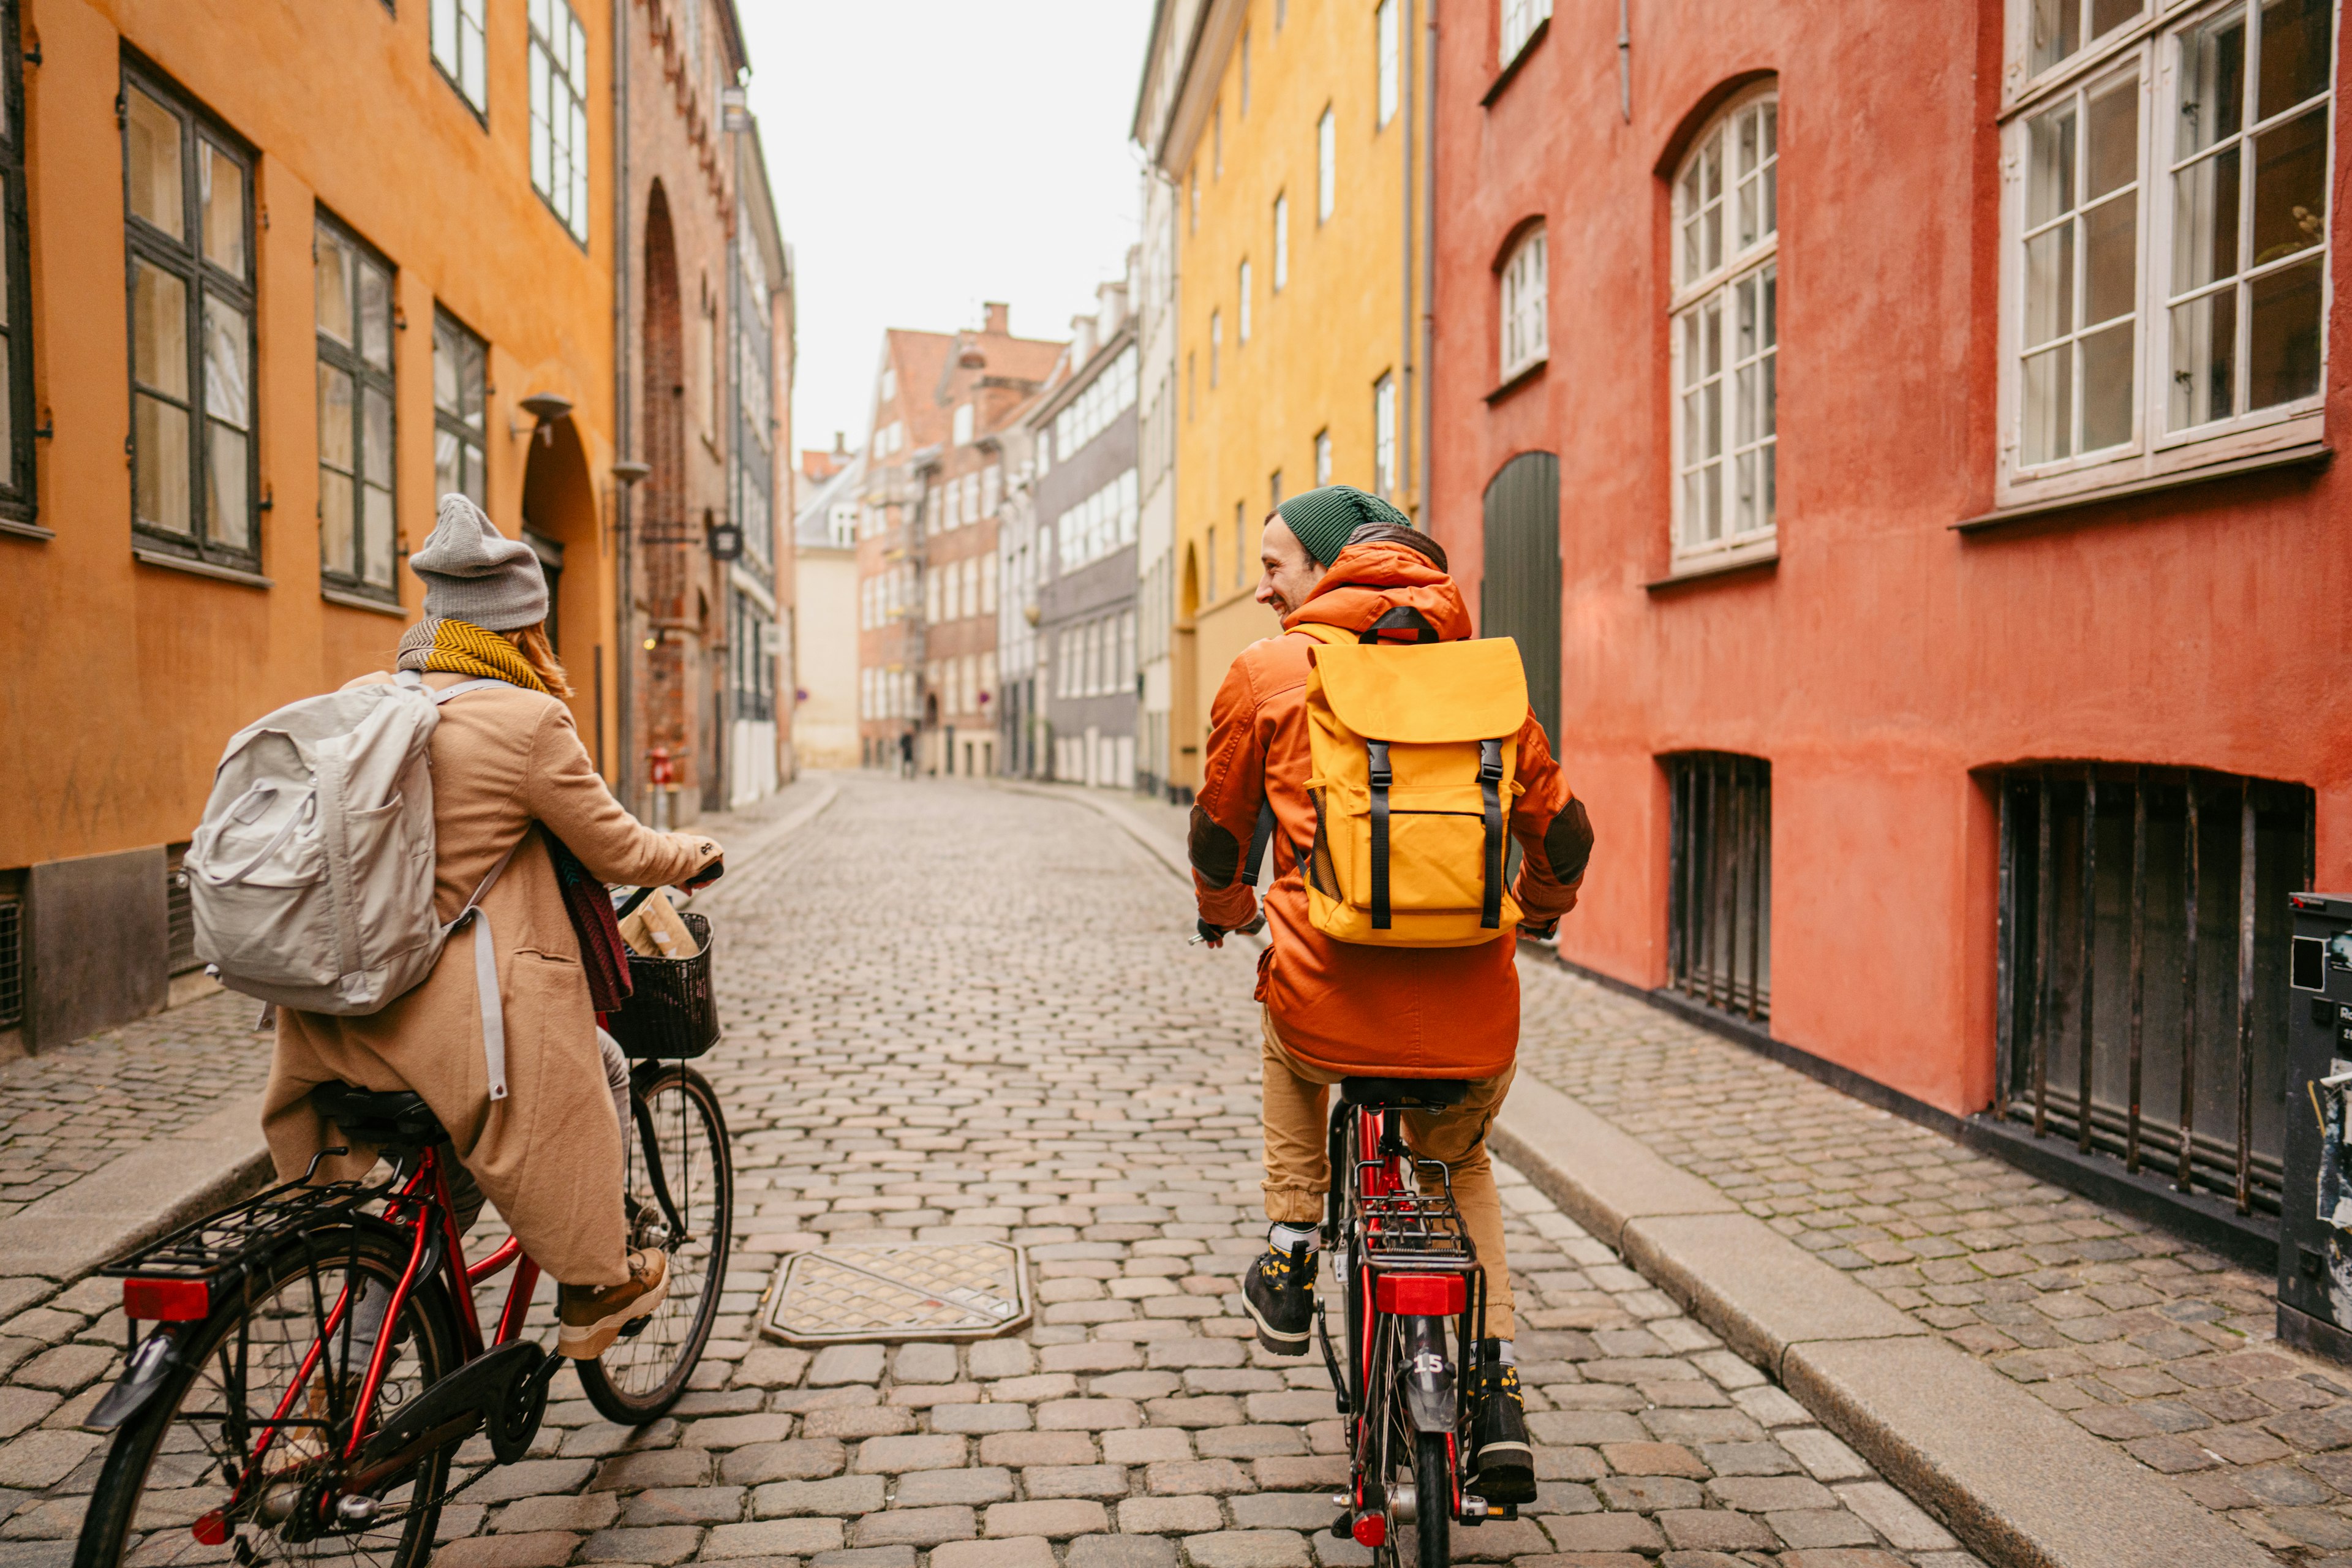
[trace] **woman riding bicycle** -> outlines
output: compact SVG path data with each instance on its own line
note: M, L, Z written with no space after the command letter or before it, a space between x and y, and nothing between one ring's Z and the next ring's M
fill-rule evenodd
M402 637L396 664L436 690L474 679L498 681L444 702L430 743L436 835L436 905L446 921L502 863L478 907L490 930L504 1020L504 1093L494 1093L471 940L452 942L427 979L376 1014L351 1017L281 1010L262 1121L279 1179L293 1179L338 1139L307 1098L319 1083L418 1093L449 1134L457 1158L502 1215L529 1256L561 1283L559 1354L594 1359L628 1322L652 1313L667 1289L667 1259L659 1250L625 1247L623 1142L607 1056L618 1050L600 1038L575 934L547 842L557 839L596 878L630 884L697 886L719 868L719 845L699 835L656 833L640 825L613 796L581 742L564 699L572 690L546 637L547 579L529 545L508 538L463 494L442 497L436 531L409 563L425 585L423 619ZM370 1150L320 1163L320 1181L361 1175L373 1161ZM351 684L394 679L380 671Z

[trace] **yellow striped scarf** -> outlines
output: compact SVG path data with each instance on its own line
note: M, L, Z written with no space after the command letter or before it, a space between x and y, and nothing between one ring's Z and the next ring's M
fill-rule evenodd
M396 668L421 672L453 672L471 677L495 679L545 694L549 690L538 673L507 637L466 621L449 618L424 619L403 635L398 652Z

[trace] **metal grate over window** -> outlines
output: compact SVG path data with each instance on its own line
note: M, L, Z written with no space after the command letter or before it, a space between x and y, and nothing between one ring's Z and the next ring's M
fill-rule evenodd
M168 847L165 875L165 894L167 916L167 973L173 977L202 968L194 954L191 896L183 865L187 844Z
M23 950L23 903L14 897L0 897L0 1028L15 1027L23 1022L25 994L25 966Z
M1664 757L1671 790L1669 921L1669 985L1695 1000L1758 1023L1769 1020L1770 988L1770 763L1763 759L1727 753L1697 752Z
M2037 1137L2066 1137L2082 1155L2118 1156L2131 1172L2153 1167L2179 1189L2220 1194L2242 1213L2278 1212L2285 1116L2286 978L2291 927L2285 894L2311 886L2315 795L2304 786L2200 771L2077 763L2007 770L1998 779L2000 822L1998 1113L2031 1126Z

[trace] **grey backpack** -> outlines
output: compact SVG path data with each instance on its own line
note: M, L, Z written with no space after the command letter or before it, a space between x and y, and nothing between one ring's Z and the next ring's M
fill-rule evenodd
M428 976L450 934L470 918L478 920L476 957L494 1100L504 1097L502 1023L489 934L477 907L515 852L510 847L453 921L441 923L434 905L436 845L428 744L443 702L468 690L506 684L484 678L430 690L414 672L402 671L394 683L367 684L289 704L237 732L225 752L200 825L184 857L197 956L226 987L298 1011L345 1016L374 1014Z

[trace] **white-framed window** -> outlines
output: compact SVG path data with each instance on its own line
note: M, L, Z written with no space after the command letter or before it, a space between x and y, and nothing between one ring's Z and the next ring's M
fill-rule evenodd
M1383 499L1391 499L1396 485L1397 430L1396 386L1393 374L1386 374L1376 382L1374 389L1374 492Z
M1520 238L1502 268L1500 327L1500 376L1505 382L1548 357L1548 258L1546 228L1538 223Z
M1381 0L1375 10L1376 65L1376 128L1384 128L1393 117L1399 106L1400 37L1397 0Z
M1273 258L1272 290L1277 294L1286 287L1289 258L1288 232L1288 205L1286 193L1276 197L1273 208Z
M1210 364L1209 382L1213 391L1220 384L1221 355L1223 330L1221 310L1213 310L1210 318Z
M588 170L589 142L585 100L588 69L585 33L567 0L530 0L530 155L533 185L575 239L585 245L589 222Z
M1327 221L1334 215L1336 195L1336 122L1333 110L1327 106L1319 118L1317 128L1318 223Z
M1253 272L1252 264L1244 258L1239 265L1237 278L1238 304L1237 309L1237 345L1245 345L1250 340L1252 333L1252 316Z
M1326 429L1318 433L1314 438L1314 483L1316 488L1327 487L1331 481L1331 442L1329 432Z
M1736 100L1697 139L1675 179L1675 283L1670 330L1675 411L1674 555L1678 565L1704 565L1740 552L1762 552L1774 540L1777 485L1777 89L1769 86Z
M1552 0L1499 0L1500 13L1497 67L1509 64L1527 45L1540 24L1549 18L1552 13Z
M951 436L953 443L960 446L969 444L972 438L974 416L972 405L968 402L958 405L953 412Z
M430 47L432 58L445 76L478 115L487 113L484 0L432 0L430 14Z
M2044 502L2311 443L2321 437L2329 252L2327 208L2336 20L2332 0L2012 0L2003 121L2000 438L1996 501L2003 506Z

